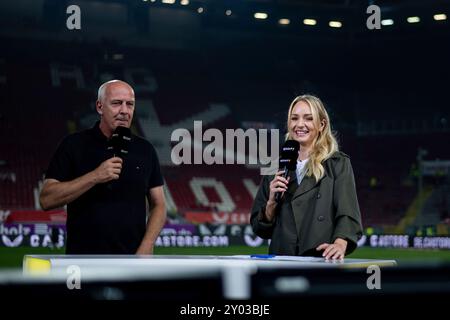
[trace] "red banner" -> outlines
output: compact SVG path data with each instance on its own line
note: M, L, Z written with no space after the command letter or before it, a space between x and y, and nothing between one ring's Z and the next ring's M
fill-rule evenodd
M62 224L66 223L67 215L65 210L59 209L60 210L44 211L37 210L15 211L10 211L6 216L5 223L58 223Z
M196 223L202 223L223 224L250 224L250 213L238 212L205 212L187 211L184 216L189 222Z

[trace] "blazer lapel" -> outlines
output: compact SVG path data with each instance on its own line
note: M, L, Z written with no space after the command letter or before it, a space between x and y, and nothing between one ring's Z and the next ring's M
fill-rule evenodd
M313 176L307 176L305 175L303 179L293 195L292 200L300 196L314 188L317 184L319 184L322 179L326 176L326 172L325 174L317 183Z
M296 175L295 171L290 171L288 175L289 178L289 182L288 187L286 193L293 195L297 189L298 188L298 184Z
M315 187L317 184L314 177L309 177L305 175L300 184L296 189L291 199L292 202L293 200L297 198L306 193ZM292 206L295 224L296 224L296 229L298 234L300 233L300 229L303 224L303 222L307 213L297 210ZM320 182L321 178L319 181Z
M294 199L298 197L312 189L316 184L314 177L309 177L305 175L300 184L295 192L293 196L293 200Z

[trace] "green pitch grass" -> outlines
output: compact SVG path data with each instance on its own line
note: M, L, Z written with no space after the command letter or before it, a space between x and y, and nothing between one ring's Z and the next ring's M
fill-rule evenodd
M22 263L24 255L31 254L64 254L64 249L55 249L53 250L49 248L40 248L22 247L14 248L0 247L0 268L22 268Z
M350 258L377 259L392 259L397 261L399 265L412 262L428 262L432 263L439 262L446 262L450 263L450 250L425 250L403 249L364 248L359 248L352 254L347 257ZM160 255L239 255L262 254L269 252L267 247L262 247L254 248L243 246L233 246L229 247L206 247L184 248L170 248L156 247L154 253ZM64 254L64 249L29 248L25 247L15 248L10 248L0 247L0 268L21 268L22 264L23 256L27 254Z

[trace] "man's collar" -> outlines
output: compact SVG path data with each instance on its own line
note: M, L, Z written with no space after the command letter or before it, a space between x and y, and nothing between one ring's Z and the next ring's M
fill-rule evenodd
M102 141L107 141L108 139L103 133L100 128L100 121L97 121L91 129L91 131L93 135L96 139L98 139Z

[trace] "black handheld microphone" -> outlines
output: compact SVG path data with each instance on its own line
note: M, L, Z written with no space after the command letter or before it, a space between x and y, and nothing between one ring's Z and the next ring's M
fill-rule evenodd
M295 140L287 140L283 145L281 150L281 154L279 160L279 170L284 170L283 177L286 179L288 176L290 171L296 171L296 165L298 157L298 153L300 148L299 142ZM275 199L277 203L281 201L281 192L276 192Z
M131 140L131 131L128 127L118 126L113 133L108 143L107 150L112 152L114 157L120 157L124 161L124 155L128 154L128 150L129 144ZM114 181L109 181L107 184L107 188L111 191L113 188Z
M131 138L131 131L128 127L118 126L113 133L109 141L107 149L111 151L112 151L114 157L117 156L122 158L123 160L124 155L128 154L129 142L130 144Z

